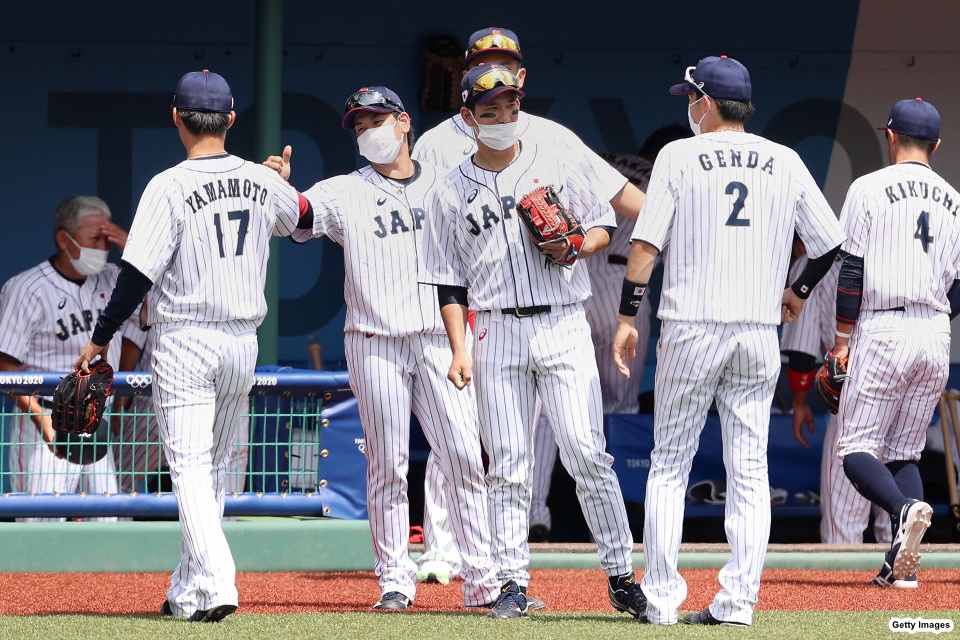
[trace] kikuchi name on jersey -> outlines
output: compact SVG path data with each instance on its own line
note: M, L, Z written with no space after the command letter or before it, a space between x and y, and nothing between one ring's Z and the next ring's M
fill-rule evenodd
M956 217L959 203L954 201L951 194L937 185L931 187L927 182L910 180L908 181L898 182L885 188L884 192L891 204L898 202L903 199L916 198L927 200L942 204L945 209Z

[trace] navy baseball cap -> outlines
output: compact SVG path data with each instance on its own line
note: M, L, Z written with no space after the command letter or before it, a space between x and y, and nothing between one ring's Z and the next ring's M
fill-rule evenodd
M226 80L218 74L205 69L201 71L185 73L179 80L173 99L173 106L181 110L186 110L217 113L228 113L233 110L234 101L231 90Z
M525 95L519 86L518 80L509 69L501 65L493 64L484 64L473 68L464 75L461 81L461 95L465 105L476 104L486 104L505 91L514 91L521 99Z
M347 99L345 106L345 114L341 123L342 129L353 129L356 115L358 111L367 111L381 113L404 113L405 109L398 95L385 86L372 86L361 88Z
M671 86L669 92L673 95L687 95L698 90L712 98L719 98L747 102L751 100L752 88L749 73L745 66L738 61L724 55L722 56L710 56L700 60L696 66L687 68L684 78L684 82Z
M472 60L482 53L490 51L499 51L510 55L518 60L522 61L522 55L517 35L512 30L494 27L489 27L472 33L468 41L468 46L465 52L465 61L468 65Z
M940 136L941 119L938 111L933 105L919 97L911 100L907 99L896 102L891 109L886 126L877 128L881 130L888 129L895 132L923 140L934 141L938 140Z

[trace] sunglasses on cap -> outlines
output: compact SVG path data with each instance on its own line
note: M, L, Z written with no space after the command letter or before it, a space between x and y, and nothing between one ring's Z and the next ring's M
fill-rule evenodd
M468 94L470 98L475 98L491 90L501 86L519 90L517 78L513 74L507 70L502 68L493 68L481 74L473 83Z
M345 111L348 112L353 109L367 107L382 107L393 110L401 114L404 110L403 107L393 100L376 90L362 89L348 98L345 104Z
M703 89L704 82L698 82L693 78L692 74L696 67L697 66L688 66L686 70L684 77L684 81L688 83L705 95L708 95Z
M508 50L520 55L521 53L519 45L516 41L509 37L502 34L491 34L483 37L474 42L468 52L468 57L490 49L495 49Z

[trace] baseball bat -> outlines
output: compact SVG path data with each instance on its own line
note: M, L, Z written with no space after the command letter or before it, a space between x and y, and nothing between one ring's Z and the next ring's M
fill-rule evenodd
M307 349L308 356L313 368L318 371L323 371L322 354L322 345L315 337L311 336L308 338Z
M960 398L960 393L953 391L945 391L941 396L940 401L941 425L944 441L945 463L951 511L954 521L954 528L956 532L960 532L960 496L958 492L956 469L954 464L953 453L954 445L952 444L951 429L956 436L956 448L960 449L960 423L958 423L957 402Z

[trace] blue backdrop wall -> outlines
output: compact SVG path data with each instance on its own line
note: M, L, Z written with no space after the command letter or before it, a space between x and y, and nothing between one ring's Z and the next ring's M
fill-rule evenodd
M890 0L879 0L868 13L856 2L813 1L789 6L752 0L726 5L696 0L680 3L623 3L601 0L562 16L553 3L512 3L491 11L429 0L408 4L369 2L361 6L290 0L284 3L283 142L294 145L292 182L303 190L321 178L353 170L361 162L350 134L338 128L344 99L361 85L386 84L400 93L420 131L450 114L420 107L421 53L436 36L452 36L462 45L471 31L489 25L509 26L519 33L528 71L526 109L551 117L572 128L596 151L634 152L650 132L668 123L686 124L685 103L665 92L701 56L724 53L741 60L751 69L758 112L748 129L797 148L837 208L850 179L884 163L879 137L871 127L882 122L893 99L912 96L923 85L934 102L952 97L940 71L955 62L949 31L926 25L922 52L906 39L907 24L888 25L874 15L896 5ZM97 193L111 204L119 224L128 225L143 186L155 173L183 159L183 151L169 118L170 95L181 73L205 67L222 73L233 86L239 118L228 138L229 151L253 157L254 2L213 0L178 9L161 3L92 2L5 3L0 22L0 56L3 200L0 214L7 242L0 268L0 282L53 254L50 223L56 203L75 193ZM281 362L303 364L308 335L321 339L328 361L342 358L342 253L325 239L301 247L280 243L279 349ZM960 159L943 152L946 166L957 170Z

